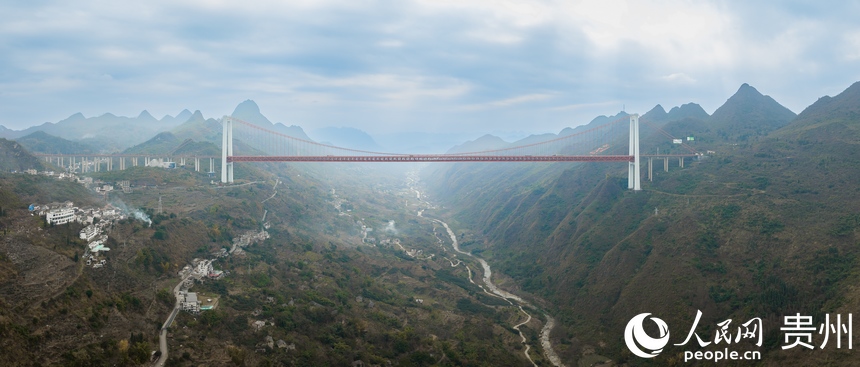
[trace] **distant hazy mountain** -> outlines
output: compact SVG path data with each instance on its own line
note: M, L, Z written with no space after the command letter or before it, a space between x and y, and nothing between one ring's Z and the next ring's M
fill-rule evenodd
M147 141L127 149L122 153L126 154L165 154L171 151L183 142L182 141L169 132L162 132Z
M0 131L5 138L19 138L40 131L68 140L82 142L95 147L104 152L120 151L130 146L141 143L159 132L168 130L176 126L175 118L167 116L161 120L157 120L148 112L144 110L138 116L133 118L115 115L107 113L100 116L87 118L81 113L73 114L68 118L55 123L48 122L19 131L8 130Z
M261 113L258 105L252 100L245 100L236 106L231 116L261 127L268 127L274 124Z
M311 140L300 126L293 125L289 126L279 123L273 123L261 113L258 105L253 100L246 100L238 105L233 112L231 116L246 122L268 129L297 138L307 140Z
M539 134L531 135L525 138L516 141L510 144L510 146L520 146L532 144L537 143L544 141L555 139L560 136L555 134L549 133Z
M502 145L490 139L485 136L471 143L472 146L466 146L462 148L458 148L460 152L488 150L529 145L551 140L574 134L627 117L630 115L623 111L613 116L606 116L602 115L595 118L587 124L578 126L574 128L566 127L557 134L548 133L531 135L525 138L509 143ZM577 140L570 140L567 147L557 146L561 150L554 152L547 152L547 154L582 154L597 147L589 145L583 141ZM501 141L501 138L492 137ZM470 149L473 147L483 149Z
M379 151L383 150L370 135L363 131L358 129L347 127L325 127L327 128L317 129L312 132L313 137L315 141L321 142L340 147L363 150L375 151Z
M725 140L736 141L745 141L753 137L765 135L770 132L786 125L795 118L796 114L778 103L770 97L764 95L748 84L744 83L735 94L716 110L708 120L708 126L718 136Z
M169 115L162 116L161 122L167 125L173 126L177 126L187 121L192 117L192 113L187 109L183 109L177 116L173 117Z
M128 152L151 151L160 151L166 147L168 135L156 136L160 133L169 132L177 145L189 138L198 143L209 142L220 146L221 136L221 124L219 120L204 118L200 111L192 113L185 109L174 117L167 114L159 120L145 110L136 117L117 116L109 113L96 117L86 117L80 112L56 123L47 122L41 125L17 131L0 126L0 137L12 139L20 138L40 131L67 141L82 143L84 146L97 147L96 151L102 153L124 151ZM232 116L257 126L300 139L311 140L299 126L286 126L280 123L273 123L261 113L255 102L247 100L237 106ZM66 143L61 144L66 147L74 147ZM79 152L67 151L67 153L83 153ZM245 146L240 142L237 146Z
M395 132L391 133L382 133L374 134L375 141L382 146L385 152L404 153L433 154L437 154L442 153L450 149L454 146L475 138L478 134L470 133L448 132L443 133L427 132Z
M602 125L631 115L623 111L622 111L617 114L613 116L607 116L603 115L596 117L591 121L587 124L578 126L574 128L567 127L560 132L557 136L563 136L572 134L580 132L596 126Z
M206 141L219 144L221 143L222 126L220 121L211 118L207 120L198 109L192 114L180 125L170 131L178 140L192 139L199 142Z
M202 142L187 139L178 146L173 149L170 154L181 156L185 155L188 156L221 156L221 145L206 141Z
M512 144L506 142L500 138L492 135L487 134L475 140L469 141L453 147L446 152L447 154L451 154L482 151L506 148Z
M688 103L674 107L668 112L659 104L641 116L640 120L648 123L640 126L641 152L690 153L687 149L672 143L672 137L683 138L690 136L706 142L729 139L745 139L753 135L762 135L788 123L794 116L792 112L780 105L771 98L763 95L745 83L736 94L711 116L697 103ZM608 116L602 115L596 117L586 125L565 128L557 134L549 134L533 135L515 142L502 144L499 138L486 136L474 141L465 142L453 148L449 152L458 152L477 151L527 145L571 135L631 116L626 112L622 111L614 115ZM615 147L627 142L612 140L627 133L622 129L614 128L612 133L606 136L608 145ZM583 154L582 151L564 149L558 154ZM589 143L572 142L573 149L580 145ZM666 136L663 132L667 132L672 136ZM615 151L619 154L627 152ZM718 136L718 132L724 136ZM658 128L663 131L654 130Z
M525 138L509 143L498 137L491 135L485 135L475 140L469 141L455 146L449 149L447 153L457 153L472 152L521 146L543 142L574 134L627 117L629 114L623 111L613 116L607 116L603 115L596 117L587 124L578 126L574 128L567 127L561 130L559 134L548 133L531 135ZM562 148L560 151L551 153L568 154L582 154L581 148L587 151L597 147L590 146L586 147L581 142L575 141L571 141L572 147ZM659 110L665 113L660 106Z
M705 141L711 141L717 127L730 125L719 121L729 121L733 123L742 119L731 116L717 115L716 126L711 123L712 117L697 103L687 103L674 107L668 112L659 104L641 116L640 120L647 123L640 126L641 151L651 153L659 151L665 153L690 153L687 149L674 144L671 137L665 136L664 131L677 138L703 136ZM758 129L765 133L778 125L786 123L793 114L770 98L760 94L748 85L743 84L737 98L730 98L720 113L727 115L732 111L741 109L759 111L773 119L756 119L750 123L771 127L767 129ZM597 116L587 124L563 129L557 134L547 134L533 135L517 141L503 145L487 137L464 143L453 148L449 152L479 151L488 146L498 149L502 147L512 147L538 143L574 134L626 118L631 115L622 111L612 116ZM571 141L570 146L554 153L563 154L584 154L596 147L589 141ZM615 149L614 154L623 154L627 151L616 150L627 143L619 140L604 142ZM626 121L621 121L613 129L625 129Z
M177 155L212 156L221 155L220 140L217 145L210 141L196 141L190 138L182 139L169 132L164 132L158 134L150 140L130 148L123 152L126 154L146 154L172 156Z
M174 137L183 142L178 146L173 148L172 153L179 155L212 155L217 156L221 154L222 135L222 125L220 121L212 118L206 119L198 109L181 125L171 131Z
M36 153L61 154L89 154L96 153L98 150L86 144L72 141L51 135L42 131L37 131L28 135L15 140L24 146L28 151Z

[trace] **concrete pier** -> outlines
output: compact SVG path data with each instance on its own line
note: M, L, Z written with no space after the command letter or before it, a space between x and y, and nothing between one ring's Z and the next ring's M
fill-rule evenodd
M649 181L653 181L653 157L649 157L648 168L648 177Z

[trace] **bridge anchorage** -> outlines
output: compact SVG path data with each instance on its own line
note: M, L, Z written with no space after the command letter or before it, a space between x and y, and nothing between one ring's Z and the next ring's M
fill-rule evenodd
M609 123L572 134L541 142L508 148L455 154L404 154L375 152L344 148L315 142L298 138L262 127L228 116L222 118L222 156L221 183L231 183L235 180L233 166L235 162L628 162L628 189L640 191L639 114L633 114ZM604 142L610 138L625 133L618 127L625 120L629 120L629 155L602 155L596 154L608 149L609 144L604 144L587 155L565 155L558 152L569 150L573 146L592 146ZM234 127L238 127L242 141L259 150L272 155L234 156L233 151Z

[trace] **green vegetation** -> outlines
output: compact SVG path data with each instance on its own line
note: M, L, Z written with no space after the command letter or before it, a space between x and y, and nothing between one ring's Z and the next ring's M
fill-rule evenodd
M431 195L442 198L458 222L475 230L461 241L478 240L491 250L491 262L527 291L540 295L556 306L551 312L561 324L556 340L563 344L565 334L574 335L579 343L619 362L627 361L619 331L632 316L644 312L654 313L671 325L689 325L697 310L703 310L702 329L711 334L717 322L728 319L747 320L757 316L770 321L795 313L811 315L820 323L826 313L848 313L860 306L852 287L860 278L856 271L860 220L855 173L860 167L855 141L860 138L860 84L856 84L837 97L824 98L793 119L793 114L746 86L702 125L689 120L665 121L665 128L677 136L696 135L696 149L717 151L701 160L685 162L685 170L673 165L668 173L656 168L653 182L643 181L643 193L626 191L626 172L610 165L570 165L566 169L511 166L452 165L426 176L435 189ZM765 323L765 359L780 355L782 343L778 320ZM817 355L791 355L803 364L818 364L823 359L843 359L831 350ZM587 360L578 348L561 349L564 361ZM654 361L655 365L668 364L678 349L670 346ZM643 150L654 152L656 139L643 137ZM659 143L660 152L670 151L671 143Z
M133 193L112 192L109 200L142 210L152 221L151 225L132 218L115 223L110 232L105 267L95 269L80 260L84 243L75 237L82 225L44 226L43 221L26 213L25 204L48 197L98 206L102 197L93 197L79 185L38 176L18 175L0 177L0 198L4 198L0 224L15 229L11 235L46 259L61 258L64 282L56 292L32 292L30 299L0 292L0 334L7 343L0 347L0 364L14 365L15 361L37 359L42 365L144 365L158 344L158 329L175 304L172 292L179 270L194 258L209 258L246 232L260 230L262 213L266 209L271 239L246 247L242 253L217 260L214 267L229 274L223 279L195 285L193 291L218 296L217 308L195 316L181 312L170 331L170 365L348 365L359 359L368 364L415 366L444 365L521 365L525 362L518 336L510 331L513 322L522 321L516 309L503 300L488 296L468 280L465 265L451 268L433 234L433 223L404 214L398 196L373 192L393 189L347 181L346 187L357 187L346 206L372 226L382 229L389 220L397 221L400 238L410 247L423 250L420 260L394 247L359 245L355 219L337 215L327 188L311 174L282 166L266 167L280 176L279 195L272 196L273 175L260 167L248 165L240 168L262 183L225 188L211 187L206 176L185 168L170 170L141 167L93 174L94 178L110 182L129 179L134 187ZM6 257L0 258L0 280L12 284L46 275L39 269L25 271L26 276L13 277L15 266ZM266 335L282 341L291 348L268 347ZM57 346L49 351L33 347L48 344ZM59 339L66 335L78 335L74 340ZM163 211L155 212L160 198Z
M27 152L27 151L20 143L2 138L0 138L0 174L7 174L12 171L23 172L28 169L43 170L51 165L44 163Z
M56 136L51 135L42 131L37 131L15 140L22 145L30 152L36 153L57 154L91 154L99 152L89 145L64 139Z
M70 200L86 204L100 202L76 184L39 176L0 174L0 336L0 365L14 365L24 360L43 365L143 365L156 345L159 326L175 304L172 292L179 271L194 258L210 258L244 234L267 226L271 237L213 263L228 276L193 286L201 294L217 295L217 308L197 315L180 313L170 331L170 365L349 365L359 360L367 364L413 366L526 365L518 335L510 329L523 318L516 308L469 283L467 267L481 269L476 263L452 264L430 222L404 213L395 178L361 166L237 165L237 176L247 180L229 188L210 185L208 176L186 167L172 170L139 167L92 175L105 181L130 180L137 186L132 193L113 192L110 198L143 210L152 218L152 227L131 218L111 227L105 268L85 267L78 224L50 226L25 210L27 203ZM718 322L731 319L739 323L758 316L765 320L765 359L811 365L852 361L835 349L802 355L782 353L779 317L801 312L820 322L824 314L848 313L860 307L856 292L860 213L855 176L860 167L857 151L860 85L839 96L821 100L795 118L747 86L709 118L694 110L658 122L673 134L695 134L697 149L717 152L669 172L657 171L642 193L626 191L625 170L616 165L572 164L453 165L433 167L427 174L436 198L443 198L446 209L427 214L449 216L465 250L488 258L506 288L533 293L559 324L551 337L565 363L598 361L595 354L633 365L619 332L633 315L649 311L672 325L690 325L697 310L702 310L701 336L711 336ZM380 237L402 238L405 248L422 250L420 257L408 254L397 246L361 244L358 217ZM643 138L643 148L675 153L679 148L655 135ZM682 349L671 345L649 364L668 366ZM537 320L522 327L531 346L539 347ZM334 208L331 186L347 199L348 216ZM397 235L382 230L390 219L397 222ZM41 163L22 153L14 164ZM607 153L624 154L623 137ZM163 148L187 142L166 136ZM11 143L3 154L24 152ZM549 364L538 351L533 354L539 365Z

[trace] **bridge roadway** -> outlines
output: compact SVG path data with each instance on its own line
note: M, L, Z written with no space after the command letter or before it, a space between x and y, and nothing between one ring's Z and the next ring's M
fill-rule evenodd
M493 161L489 159L467 159L471 157L496 158L500 161L633 161L632 156L620 155L590 155L568 156L563 155L543 156L533 156L529 155L519 156L457 155L442 154L436 155L422 155L392 154L384 156L311 156L307 157L295 156L238 156L228 157L228 161L243 161L247 162L262 161L302 161L306 158L314 159L309 161L327 162L332 161L372 161L376 162L393 161L403 161L401 160L364 160L364 158L393 157L416 157L415 161L437 161L441 162L460 161ZM107 158L155 158L165 156L156 154L57 154L35 153L35 157L64 158L90 157ZM696 157L698 154L641 154L640 157L652 157L656 158L673 157ZM199 155L172 155L169 157L184 158L222 158L221 156ZM428 159L434 157L467 158L463 160L440 160ZM350 158L350 160L341 160L332 158Z
M159 154L125 154L121 153L111 154L61 154L39 153L35 153L32 155L37 157L62 158L73 158L84 157L91 158L89 157L102 158L157 158L161 157L182 158L199 158L201 159L206 158L221 158L221 156L205 155L201 155Z
M462 155L443 154L439 155L389 155L367 156L335 156L331 155L321 156L227 156L227 162L595 162L599 161L606 162L632 162L635 157L626 155L552 155L548 156L538 155L504 156L482 155Z

